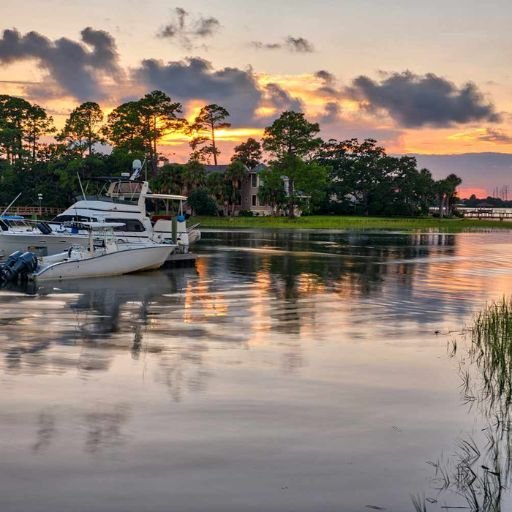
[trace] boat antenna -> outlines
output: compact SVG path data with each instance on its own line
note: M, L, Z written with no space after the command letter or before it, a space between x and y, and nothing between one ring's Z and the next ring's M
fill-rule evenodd
M80 187L82 194L84 200L86 200L86 195L83 188L81 180L79 173L77 173L77 176Z
M5 209L0 215L1 216L5 215L6 213L10 208L17 200L22 194L21 191L15 198Z

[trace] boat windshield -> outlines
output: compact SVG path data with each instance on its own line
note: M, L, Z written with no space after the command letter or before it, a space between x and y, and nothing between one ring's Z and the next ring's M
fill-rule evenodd
M8 231L12 232L25 231L31 231L36 229L38 222L22 218L16 218L14 217L8 218L5 217L0 219L0 231Z
M129 181L120 181L113 184L110 191L111 198L112 197L124 196L131 195L133 198L135 195L139 196L141 192L143 183L139 182Z
M105 201L119 203L132 204L137 202L143 190L144 182L136 181L131 181L124 179L116 179L113 177L106 177L102 178L90 178L81 194L76 196L76 201L88 200L91 201Z

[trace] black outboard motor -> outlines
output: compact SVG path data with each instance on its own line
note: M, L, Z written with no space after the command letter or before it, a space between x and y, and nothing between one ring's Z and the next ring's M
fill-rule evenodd
M37 256L30 252L21 253L21 251L17 251L9 256L5 264L0 265L0 279L6 282L10 282L15 281L19 278L25 277L27 274L35 271L37 267Z
M0 264L0 281L6 281L8 280L7 275L10 275L10 270L20 256L23 254L22 251L17 251L13 253L12 253L5 262L6 263Z

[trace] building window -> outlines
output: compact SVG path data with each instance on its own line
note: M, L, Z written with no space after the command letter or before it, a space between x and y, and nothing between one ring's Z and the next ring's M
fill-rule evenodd
M252 195L252 206L256 206L257 204L257 197L256 195Z
M251 174L251 186L254 188L258 187L257 186L257 182L258 178L256 174Z

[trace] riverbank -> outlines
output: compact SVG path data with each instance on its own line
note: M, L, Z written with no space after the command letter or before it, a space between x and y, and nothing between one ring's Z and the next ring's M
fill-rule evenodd
M307 216L291 219L284 217L213 217L199 216L192 218L190 224L199 222L203 228L221 228L228 229L232 228L277 229L329 229L352 230L403 230L407 231L422 230L439 230L445 232L456 232L483 229L512 229L512 223L504 221L453 218L455 219L423 218L399 218L344 216Z

